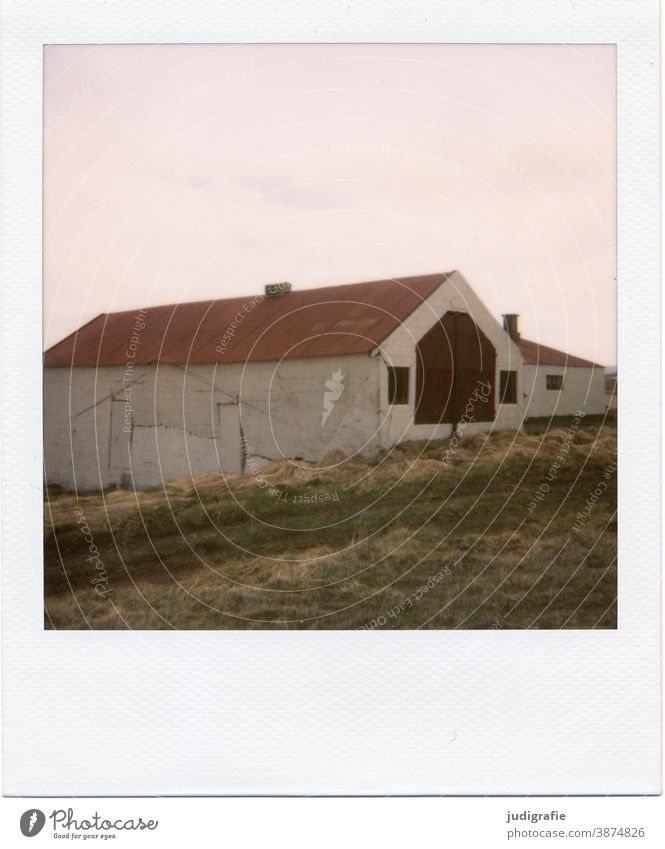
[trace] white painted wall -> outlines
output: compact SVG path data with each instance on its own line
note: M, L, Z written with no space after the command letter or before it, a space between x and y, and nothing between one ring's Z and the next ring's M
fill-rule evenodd
M414 425L416 386L416 344L447 311L467 312L496 348L496 418L494 422L479 422L468 424L463 431L468 434L498 430L519 428L523 419L524 403L522 388L522 359L520 350L473 291L460 272L455 272L428 300L417 308L383 343L378 356L382 362L381 397L382 445L387 447L403 440L435 439L450 437L453 425ZM388 365L409 367L409 405L388 406ZM518 371L517 404L499 405L499 373L502 369Z
M44 444L46 481L69 489L92 490L133 481L137 489L157 486L163 480L219 471L240 472L242 463L241 432L250 462L287 457L316 462L328 451L373 453L379 446L379 371L377 362L366 354L338 357L285 360L280 363L223 364L217 365L135 367L131 381L123 385L123 366L44 370L44 400L45 422ZM324 424L322 418L326 385L338 368L342 371L343 390ZM118 430L116 412L127 403L131 406L130 435ZM112 417L116 423L112 451ZM125 385L130 389L125 400Z
M571 415L580 410L588 414L603 414L606 409L604 382L604 371L602 367L594 368L539 365L524 365L524 387L527 397L526 418L559 415ZM560 391L546 389L546 375L562 375L564 388Z

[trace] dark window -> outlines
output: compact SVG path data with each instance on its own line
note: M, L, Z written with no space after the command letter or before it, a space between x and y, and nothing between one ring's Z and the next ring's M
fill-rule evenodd
M546 375L546 390L563 390L563 379L562 375Z
M517 404L517 375L516 371L500 371L500 404Z
M393 405L404 404L408 404L409 384L409 367L388 367L388 396L389 404Z

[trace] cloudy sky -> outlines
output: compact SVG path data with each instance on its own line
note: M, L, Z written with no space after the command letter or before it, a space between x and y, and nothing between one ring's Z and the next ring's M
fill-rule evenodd
M299 288L459 269L493 313L518 312L522 335L608 365L616 364L615 195L615 55L613 46L174 45L114 46L45 47L44 161L44 343L49 346L100 312L261 292L266 281L289 280Z

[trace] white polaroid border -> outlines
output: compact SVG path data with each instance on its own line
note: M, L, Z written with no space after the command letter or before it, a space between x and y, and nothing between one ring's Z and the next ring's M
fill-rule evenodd
M4 5L3 84L3 279L4 729L4 793L10 795L415 794L654 794L660 792L659 699L659 381L658 4L652 0L542 0L491 4L477 0L401 0L389 3L244 0L230 3L162 0L96 2L7 0ZM47 43L196 42L348 42L616 43L618 62L618 185L620 425L619 432L619 619L617 631L215 632L50 632L43 629L42 548L41 274L42 50Z

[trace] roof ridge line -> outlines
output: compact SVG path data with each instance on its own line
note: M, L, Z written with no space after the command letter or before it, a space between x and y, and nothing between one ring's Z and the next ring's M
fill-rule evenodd
M348 283L335 283L318 287L312 286L302 289L295 289L288 293L290 295L330 289L335 289L352 286L375 285L382 283L403 283L412 280L420 280L441 275L445 278L453 274L455 270L446 272L432 272L420 275L416 274L405 276L359 281ZM132 312L138 309L165 309L169 307L191 306L260 297L265 298L264 292L254 294L243 294L218 298L209 298L198 300L173 302L143 307L136 307L105 313L100 313L96 318L102 315L113 316ZM85 322L80 329L90 322Z

